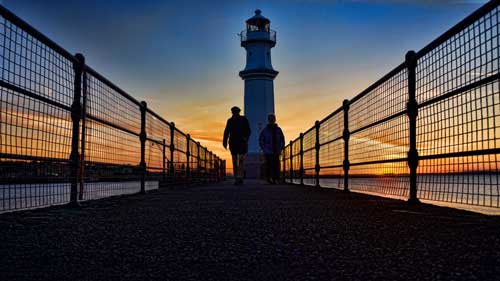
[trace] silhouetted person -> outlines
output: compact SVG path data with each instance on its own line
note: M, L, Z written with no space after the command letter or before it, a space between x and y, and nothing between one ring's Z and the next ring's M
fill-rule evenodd
M226 150L229 139L229 148L232 154L233 168L235 179L235 185L243 184L244 170L244 161L245 155L248 150L248 140L251 133L250 126L248 121L246 117L240 115L241 110L237 106L231 107L232 117L228 119L224 132L223 145Z
M279 183L280 175L280 154L283 149L285 145L285 141L283 133L280 127L276 123L276 118L274 114L268 114L268 123L266 127L261 131L259 138L259 143L261 148L264 153L266 162L267 177L267 181L272 184Z

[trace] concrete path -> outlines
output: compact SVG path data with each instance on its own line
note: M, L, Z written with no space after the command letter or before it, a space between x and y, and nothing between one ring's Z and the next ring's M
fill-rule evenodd
M500 218L427 205L410 208L405 202L352 193L346 194L336 190L289 186L272 186L250 181L245 186L236 187L228 183L178 190L162 190L144 195L126 196L88 202L78 209L58 207L0 215L0 280L333 280L500 280Z

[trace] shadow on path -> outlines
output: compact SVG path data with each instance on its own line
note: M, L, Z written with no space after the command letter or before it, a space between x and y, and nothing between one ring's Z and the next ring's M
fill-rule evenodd
M273 186L250 180L245 186L236 187L228 183L178 190L161 190L145 195L134 195L87 202L79 210L59 207L0 215L0 279L5 280L269 280L381 279L430 280L480 280L497 279L500 275L500 219L453 209L425 205L409 208L405 202L359 194L345 194L337 190L292 186Z

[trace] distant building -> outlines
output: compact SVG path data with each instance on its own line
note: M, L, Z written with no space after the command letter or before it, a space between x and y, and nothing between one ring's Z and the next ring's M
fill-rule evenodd
M244 80L244 115L248 118L252 132L249 142L249 151L246 163L246 172L248 178L256 178L260 177L261 165L261 154L258 140L260 132L267 124L267 114L275 112L274 101L274 85L273 81L278 74L278 71L274 70L271 61L271 49L276 45L276 32L270 29L270 20L262 16L260 10L256 10L254 16L246 21L246 30L241 32L241 45L247 52L245 69L239 72L239 76Z

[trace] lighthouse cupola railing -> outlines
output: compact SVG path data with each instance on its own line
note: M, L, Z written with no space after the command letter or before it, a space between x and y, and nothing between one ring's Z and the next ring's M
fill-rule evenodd
M240 33L241 43L243 44L249 41L262 41L260 40L269 41L272 43L276 43L276 32L270 29L270 20L265 17L261 15L261 11L258 8L255 12L255 15L246 21L246 29Z

